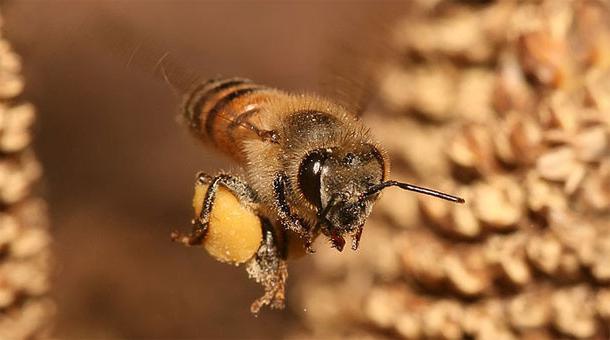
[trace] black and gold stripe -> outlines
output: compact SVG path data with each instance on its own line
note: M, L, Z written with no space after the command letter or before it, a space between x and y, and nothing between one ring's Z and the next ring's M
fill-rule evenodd
M258 86L254 85L256 86L238 89L231 92L220 99L216 103L213 107L208 113L206 119L205 125L205 129L207 136L213 140L214 138L213 133L214 125L218 115L233 101L245 95L249 94L265 89L265 87ZM236 116L230 118L235 118L244 112L237 112Z
M219 149L240 160L244 158L241 145L246 138L261 138L264 132L250 122L250 118L258 114L260 108L268 103L270 99L284 94L279 91L265 86L256 84L245 78L229 78L227 79L216 79L205 82L194 88L186 99L184 106L184 117L191 130L198 138L216 145ZM258 115L256 119L261 119Z
M184 115L189 126L194 133L200 135L201 135L208 131L202 131L203 122L205 119L207 127L208 116L204 111L205 104L212 100L223 91L245 84L252 84L251 80L243 78L226 78L224 79L212 79L202 83L195 87L190 93L185 101L184 110Z

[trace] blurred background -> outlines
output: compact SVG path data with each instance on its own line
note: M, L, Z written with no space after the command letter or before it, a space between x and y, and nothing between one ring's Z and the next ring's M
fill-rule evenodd
M223 157L194 140L177 119L180 100L166 84L135 68L127 69L127 58L110 50L115 43L100 30L118 23L113 32L129 29L135 38L132 48L145 40L166 51L203 77L219 75L250 77L262 83L289 89L313 89L318 79L319 65L332 35L350 25L374 4L364 2L178 1L3 1L2 6L5 34L21 56L27 85L23 96L36 105L39 113L36 129L35 148L44 167L43 192L48 201L53 229L56 269L53 279L53 291L57 304L56 335L61 338L104 337L184 338L189 337L224 338L267 338L280 336L296 321L290 308L283 311L265 311L256 319L249 312L250 302L261 294L261 288L247 278L245 270L217 263L201 250L185 248L169 241L169 232L174 229L187 227L192 216L191 201L195 173L201 169L211 172L232 167ZM308 265L302 260L291 268L290 283L299 280L299 269Z
M206 1L7 1L2 1L3 34L22 58L26 87L22 97L38 107L34 146L44 168L40 192L49 205L53 251L52 295L56 304L55 333L58 338L316 338L547 339L562 338L607 339L610 333L610 24L607 1L483 1L415 0L406 2ZM127 67L130 51L140 43L168 53L199 76L241 76L284 89L318 91L320 79L328 78L328 63L352 67L351 57L333 55L336 46L362 43L374 35L392 47L391 59L374 62L376 98L363 118L392 156L392 177L465 196L467 205L453 205L398 191L387 190L367 223L359 251L339 254L320 241L317 254L289 264L286 311L265 310L256 318L249 313L249 305L262 291L242 270L216 262L203 252L170 243L169 231L189 225L194 174L235 168L226 158L195 141L177 119L181 99L162 81L136 67ZM43 285L27 289L34 297L45 293ZM6 302L4 284L0 279L0 305ZM0 187L0 199L5 200L7 180ZM377 32L369 22L392 28ZM127 52L114 50L127 41ZM6 146L1 135L0 152Z

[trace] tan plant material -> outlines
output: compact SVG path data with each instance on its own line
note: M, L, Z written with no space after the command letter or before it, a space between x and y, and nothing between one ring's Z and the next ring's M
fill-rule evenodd
M610 9L604 1L489 1L476 4L441 0L432 2L416 1L392 37L401 57L389 67L380 65L380 99L384 107L364 117L387 146L394 162L392 171L400 177L421 184L435 183L437 188L462 195L468 203L458 206L422 197L411 199L388 194L380 199L381 208L369 221L367 232L380 229L373 243L363 243L362 253L333 259L332 271L321 270L329 264L325 254L317 254L315 268L300 284L309 291L332 289L333 293L324 295L324 309L307 325L317 336L346 337L355 334L382 337L445 339L504 339L607 338L610 313L610 63ZM390 276L379 259L380 251L366 251L367 247L384 250L384 258L401 260ZM300 297L305 305L315 304L318 297L303 292ZM349 309L341 304L349 300Z
M34 106L17 98L24 86L24 81L21 75L21 60L13 51L10 45L0 32L0 249L2 255L0 262L0 339L27 339L48 337L55 306L49 297L51 262L50 239L45 202L36 196L34 189L43 172L31 147L32 135L31 128L35 118ZM0 15L0 30L3 20Z

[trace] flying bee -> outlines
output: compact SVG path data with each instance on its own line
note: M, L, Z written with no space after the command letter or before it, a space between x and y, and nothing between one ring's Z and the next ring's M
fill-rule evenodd
M331 245L339 251L344 249L346 237L351 237L351 249L358 248L366 220L381 191L392 186L460 203L465 202L461 198L415 185L389 180L389 160L386 153L357 118L341 105L315 95L290 93L260 85L243 78L211 79L194 87L186 97L183 113L186 122L195 136L221 150L243 166L245 178L225 173L214 176L198 174L197 185L206 185L204 198L194 201L202 207L195 207L197 215L193 221L193 231L188 235L173 234L173 238L191 246L205 243L207 234L214 225L211 217L219 190L226 189L245 206L255 213L270 232L261 237L260 255L252 263L259 268L248 272L259 281L255 272L266 274L257 276L266 279L271 283L265 286L268 297L251 309L257 312L261 304L281 305L278 299L283 298L283 284L286 277L284 266L287 232L298 235L307 251L313 253L312 242L320 233L329 238ZM217 228L231 228L219 223Z
M320 233L329 237L333 247L340 251L344 248L346 234L352 237L352 249L357 250L364 225L380 192L387 187L393 186L461 203L462 199L451 195L405 183L387 180L389 173L389 161L387 155L362 124L340 105L314 95L291 94L240 78L210 80L199 85L188 95L184 108L185 120L196 137L212 144L244 166L246 181L226 173L212 178L207 198L189 241L192 245L198 243L205 235L215 191L221 185L229 189L243 201L257 203L260 213L301 236L306 247L310 252L313 239Z
M286 260L306 252L313 252L312 243L320 235L326 237L334 248L342 252L347 238L351 238L351 249L357 250L368 216L383 189L393 186L459 203L464 202L461 198L410 184L389 180L390 164L387 154L357 117L357 112L343 102L309 94L295 94L257 84L245 78L221 78L201 81L170 60L168 52L160 54L140 44L133 50L133 40L124 41L128 29L115 30L120 26L115 23L112 30L104 35L113 36L120 51L132 49L127 63L158 74L180 94L185 94L182 112L183 120L196 138L224 152L242 166L241 173L197 174L193 203L195 212L190 234L172 232L172 239L189 246L202 246L219 261L245 265L250 276L263 285L266 293L252 304L251 310L254 314L264 305L279 308L283 307L285 281L287 277Z

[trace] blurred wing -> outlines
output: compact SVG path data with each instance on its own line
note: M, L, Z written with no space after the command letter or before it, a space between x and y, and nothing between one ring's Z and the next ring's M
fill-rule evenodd
M196 73L186 67L167 50L159 47L155 42L157 38L150 38L130 25L128 19L122 19L119 14L108 12L97 13L94 18L93 29L89 33L94 40L99 41L99 46L105 53L109 53L124 61L126 69L136 69L152 75L158 79L167 83L177 94L181 96L189 92L196 84L202 80Z
M402 6L387 6L375 11L367 13L365 17L354 18L347 28L339 31L337 37L329 39L322 63L319 87L321 94L334 100L358 116L362 115L376 94L377 84L377 75L379 67L383 63L398 57L398 53L391 45L392 25L400 15L407 10Z

